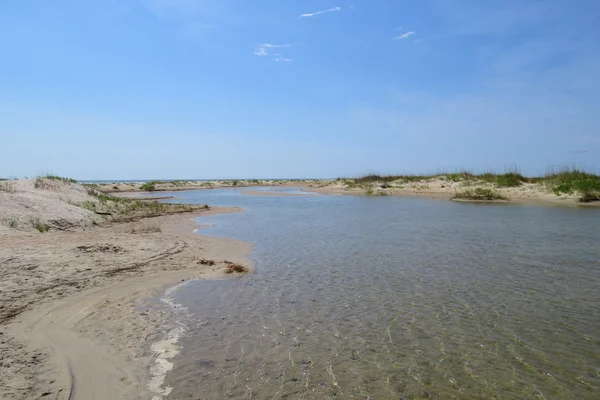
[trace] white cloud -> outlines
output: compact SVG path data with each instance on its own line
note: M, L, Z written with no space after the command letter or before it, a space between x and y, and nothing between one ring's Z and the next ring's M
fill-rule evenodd
M296 46L293 44L286 44L276 45L268 43L263 43L265 44L262 44L258 47L269 48L284 48Z
M393 39L397 40L401 40L406 39L416 34L414 33L416 32L410 31L396 37Z
M340 7L335 7L333 8L319 11L311 13L306 13L299 16L299 18L310 17L311 17L327 13L336 12L338 12L342 10L342 8Z
M269 54L265 48L264 47L260 47L254 51L254 54L258 56L268 56Z
M263 57L267 56L270 57L274 57L276 62L289 62L292 60L284 56L279 52L272 53L271 49L289 48L292 47L297 46L297 44L279 44L263 43L258 46L254 51L254 55Z

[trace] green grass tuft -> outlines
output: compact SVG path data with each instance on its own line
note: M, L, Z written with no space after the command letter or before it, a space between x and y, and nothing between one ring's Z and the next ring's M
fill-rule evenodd
M507 200L509 199L493 189L487 188L475 188L473 189L467 189L463 191L456 192L453 199L470 200L480 200L484 201L497 200Z
M157 233L162 232L161 226L153 225L151 226L137 227L133 227L127 232L132 234L141 233Z
M573 194L577 192L580 194L580 201L593 201L596 192L600 192L600 176L574 168L565 167L558 170L551 171L545 175L545 182L556 195L567 194Z
M588 190L582 192L579 198L579 201L583 203L587 203L591 202L600 201L600 191L596 190Z
M151 181L145 183L140 186L140 190L145 191L153 191L156 189L156 185L161 182L155 181Z
M50 226L42 222L41 222L39 218L32 218L30 221L31 225L41 233L49 232Z
M18 218L14 217L9 217L2 220L3 224L13 229L18 227Z

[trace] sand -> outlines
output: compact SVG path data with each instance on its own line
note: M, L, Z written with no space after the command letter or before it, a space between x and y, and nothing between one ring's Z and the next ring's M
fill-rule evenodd
M480 187L492 189L507 197L507 201L478 201L476 202L502 203L577 206L584 206L589 207L600 206L600 202L580 203L576 194L558 196L548 190L541 184L524 183L517 187L500 188L482 182L471 184L464 182L454 182L443 179L436 178L412 182L396 182L389 184L382 182L375 182L364 185L357 185L353 187L348 187L343 180L324 180L316 184L312 182L302 185L307 191L330 195L361 195L384 196L401 196L422 197L436 199L452 199L458 191Z
M192 218L218 213L241 211L233 208L215 208L184 214L162 216L125 223L107 223L102 226L89 225L89 219L98 217L75 209L69 212L71 206L60 198L80 193L80 185L68 185L55 190L37 191L28 187L28 183L18 182L23 191L0 195L0 210L22 219L32 216L52 220L47 210L57 210L70 227L39 234L28 228L5 229L0 237L0 272L3 278L0 282L0 398L5 399L161 399L168 390L162 383L177 348L174 343L172 322L167 308L151 300L169 287L191 279L223 279L233 277L225 273L228 261L243 265L252 271L253 267L248 258L253 246L245 242L200 236L193 231L199 227ZM24 198L37 198L31 207L20 208ZM46 205L36 208L37 202Z
M493 189L509 199L505 202L521 204L557 205L595 207L600 206L600 202L580 203L576 193L557 196L541 183L524 183L518 187L504 187L500 188L482 181L452 181L441 175L433 178L410 182L399 180L395 182L373 182L368 184L348 185L353 180L341 179L274 180L239 180L201 181L177 181L157 183L153 192L194 190L224 188L234 188L247 195L258 196L296 196L300 194L262 191L252 190L255 186L280 187L291 187L302 188L307 191L330 195L371 195L424 197L436 199L452 199L458 191L480 187ZM116 184L103 184L98 186L104 191L130 196L135 196L143 192L141 183L120 183Z

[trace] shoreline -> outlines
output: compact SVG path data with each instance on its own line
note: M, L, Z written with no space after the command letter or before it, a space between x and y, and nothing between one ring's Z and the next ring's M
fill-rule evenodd
M159 192L178 192L217 189L232 189L239 190L246 196L300 197L319 195L341 195L348 196L383 197L387 196L396 197L412 197L427 198L437 200L444 200L462 203L518 204L577 207L588 208L600 207L600 201L586 203L580 202L573 196L557 196L552 193L539 191L521 192L517 189L506 190L509 195L508 200L488 200L452 199L456 192L454 188L421 189L407 188L403 189L393 188L375 188L372 194L367 194L365 188L345 188L329 184L320 186L313 183L303 182L305 183L288 183L272 185L260 185L266 187L293 187L309 193L304 194L290 193L282 193L253 190L253 186L226 186L211 188L182 188L174 190L160 189L153 191L114 192L115 195L130 198L145 200L147 194ZM165 196L164 199L177 198L172 196ZM156 197L148 197L148 199L156 199ZM528 189L524 187L519 189Z
M168 368L153 374L151 367L165 362L177 353L171 348L155 344L168 339L166 329L171 316L164 305L149 304L153 297L176 284L194 279L226 279L225 267L228 261L244 265L251 274L255 267L249 257L254 245L239 240L203 236L195 232L202 227L193 218L229 212L239 212L241 209L212 207L211 211L201 213L169 215L81 231L48 233L43 235L29 234L0 237L0 260L6 252L13 262L26 258L29 246L50 247L54 256L61 258L60 263L74 270L71 275L83 274L87 281L52 280L47 288L38 283L36 290L48 294L25 304L16 304L16 316L5 315L0 324L0 354L7 364L0 368L2 380L0 394L13 399L46 397L54 399L136 399L142 396L156 400L163 399L157 388L165 392L162 383ZM83 253L70 258L65 254L79 248L100 249L98 254L91 253L91 264L103 265L104 271L78 268ZM126 234L129 226L160 226L161 233ZM14 293L19 282L37 280L25 274L19 278L8 277L15 285L7 284ZM147 386L153 381L154 394ZM24 289L20 297L29 297ZM146 253L140 262L140 252Z

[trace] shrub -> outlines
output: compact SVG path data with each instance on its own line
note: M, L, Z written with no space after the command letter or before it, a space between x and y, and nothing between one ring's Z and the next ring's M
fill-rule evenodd
M151 182L147 182L143 184L140 186L140 190L145 191L154 191L156 188L156 183L158 182L152 181Z
M581 194L580 201L594 201L592 200L587 200L593 198L596 192L600 192L600 176L574 168L565 167L555 171L551 171L547 173L545 179L548 186L556 195L565 194L571 194L578 192Z
M579 199L580 202L585 203L591 202L600 201L600 191L592 190L587 190L589 191L584 191L581 195Z

